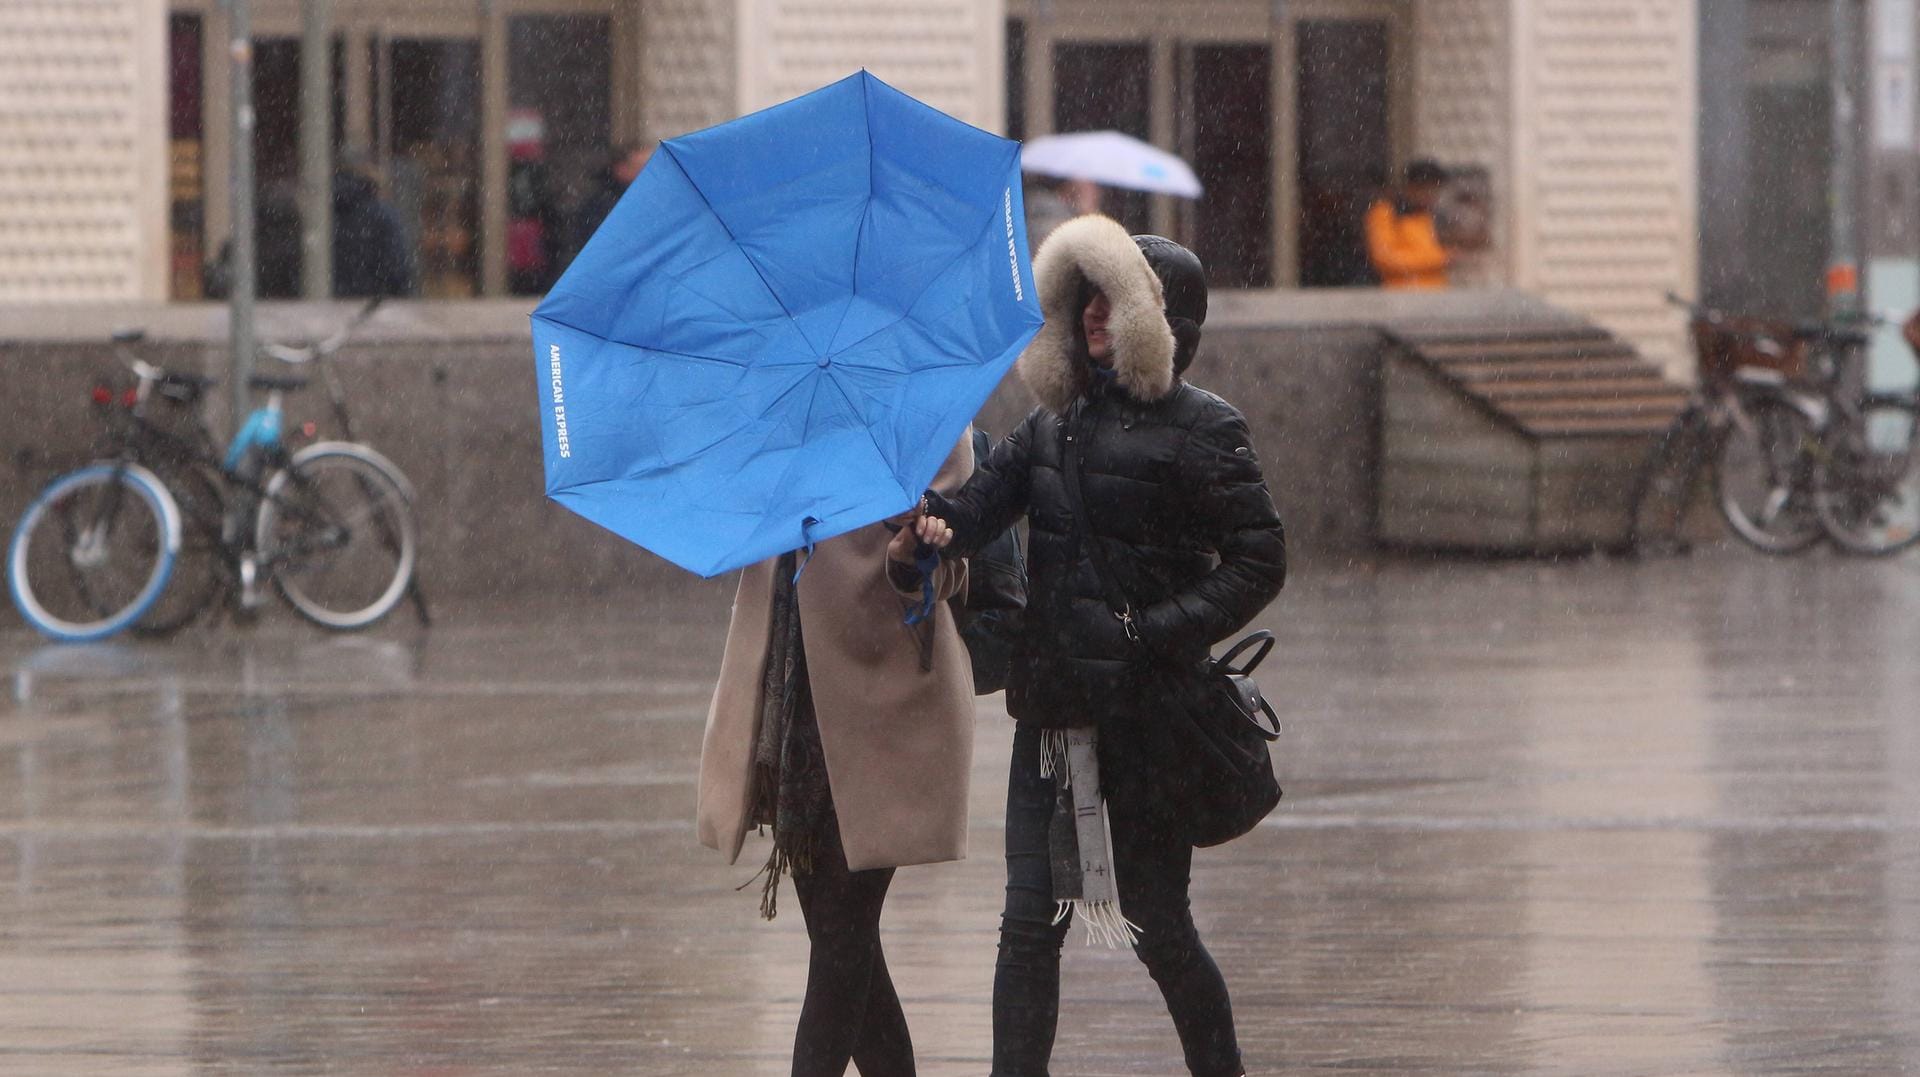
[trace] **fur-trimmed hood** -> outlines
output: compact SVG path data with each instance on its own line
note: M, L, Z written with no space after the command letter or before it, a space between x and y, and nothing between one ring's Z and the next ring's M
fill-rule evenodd
M1165 397L1175 388L1175 339L1165 317L1162 284L1130 235L1115 219L1091 213L1062 223L1046 238L1034 260L1035 285L1045 323L1019 358L1018 369L1022 380L1047 410L1062 416L1086 390L1091 374L1076 345L1082 311L1077 304L1083 282L1090 282L1108 297L1112 308L1107 330L1115 354L1114 369L1119 386L1134 398L1148 403Z

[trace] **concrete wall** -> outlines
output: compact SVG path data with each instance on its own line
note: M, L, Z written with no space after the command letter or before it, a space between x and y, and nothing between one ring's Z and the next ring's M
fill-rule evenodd
M166 22L164 5L147 0L95 0L81 5L64 0L8 0L0 5L0 198L0 302L69 302L158 298L167 287L167 119L163 65Z
M1674 378L1690 378L1693 364L1682 315L1663 300L1665 291L1696 295L1698 277L1696 0L1516 0L1511 31L1513 137L1511 171L1512 284L1582 313L1626 339Z
M1487 250L1458 252L1450 273L1455 286L1484 286L1510 279L1513 223L1508 212L1513 199L1512 6L1509 0L1425 0L1412 8L1415 37L1412 60L1415 90L1412 103L1415 151L1452 167L1479 167L1487 170L1493 207L1491 241Z
M736 3L732 0L655 0L641 8L643 24L640 64L644 73L641 106L647 135L656 139L671 137L725 121L739 114L736 72Z
M859 4L824 4L807 0L739 0L735 27L740 110L744 112L769 106L838 80L863 67L895 87L959 119L993 132L1004 126L1004 7L1001 0L872 0Z
M432 597L443 602L538 590L572 594L628 592L678 570L545 499L533 405L535 381L523 305L503 301L390 305L338 359L362 439L387 453L417 485L424 538L422 577ZM1427 296L1333 293L1218 296L1193 381L1236 402L1248 416L1302 568L1366 550L1371 528L1382 324L1515 317L1538 320L1543 309L1511 294L1458 292ZM8 419L0 425L0 522L9 528L28 499L53 472L88 458L98 425L87 399L90 387L108 376L126 380L99 339L114 324L146 324L157 343L145 351L152 361L219 374L224 371L225 310L207 306L156 305L103 311L0 310L0 384L8 385ZM332 304L266 304L260 325L267 339L311 339L342 319L348 307ZM984 410L981 423L997 436L1007 432L1033 405L1023 387L1009 381ZM290 431L309 416L327 427L319 395L290 401ZM216 398L205 414L226 414Z

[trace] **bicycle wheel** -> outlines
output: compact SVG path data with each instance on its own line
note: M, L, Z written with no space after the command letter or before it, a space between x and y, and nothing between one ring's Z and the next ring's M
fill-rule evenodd
M1815 499L1820 522L1837 546L1851 553L1878 557L1903 550L1920 541L1920 452L1916 452L1916 439L1920 437L1920 419L1912 402L1875 399L1863 405L1859 425L1849 424L1833 433L1814 473Z
M1804 551L1823 536L1812 494L1812 467L1819 450L1818 432L1813 419L1786 399L1773 395L1756 395L1743 402L1747 420L1734 422L1723 438L1715 471L1717 502L1727 524L1738 538L1764 553L1783 555Z
M135 623L155 601L169 580L181 542L181 523L177 507L160 480L138 465L93 464L56 479L28 506L12 536L7 557L7 575L12 601L25 619L43 634L60 641L89 641L107 637Z
M179 507L182 524L182 542L169 581L150 609L130 627L135 635L154 639L171 635L193 621L210 606L228 572L221 535L224 502L219 488L203 470L190 466L161 467L158 472Z
M347 443L324 443L306 448L269 481L257 515L255 544L280 594L297 612L323 627L345 631L369 626L390 612L406 592L417 558L417 532L408 485L395 467L369 448Z
M1649 548L1683 553L1690 545L1685 536L1686 518L1711 455L1713 432L1705 406L1696 401L1687 405L1660 434L1635 477L1626 545L1628 552L1637 554Z

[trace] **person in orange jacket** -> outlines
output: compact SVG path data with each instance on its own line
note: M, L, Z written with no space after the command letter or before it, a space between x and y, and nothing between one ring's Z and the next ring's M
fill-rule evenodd
M1433 211L1447 177L1443 167L1429 159L1417 159L1407 166L1402 187L1377 199L1366 213L1365 228L1369 257L1383 287L1395 289L1438 289L1448 287L1450 255L1438 237Z

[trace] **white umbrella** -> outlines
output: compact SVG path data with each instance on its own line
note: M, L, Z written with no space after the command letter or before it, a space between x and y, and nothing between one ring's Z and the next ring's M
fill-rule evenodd
M1198 198L1202 193L1202 186L1185 160L1140 140L1113 130L1043 136L1027 142L1022 146L1021 167L1026 171L1063 178L1092 180L1104 186Z

